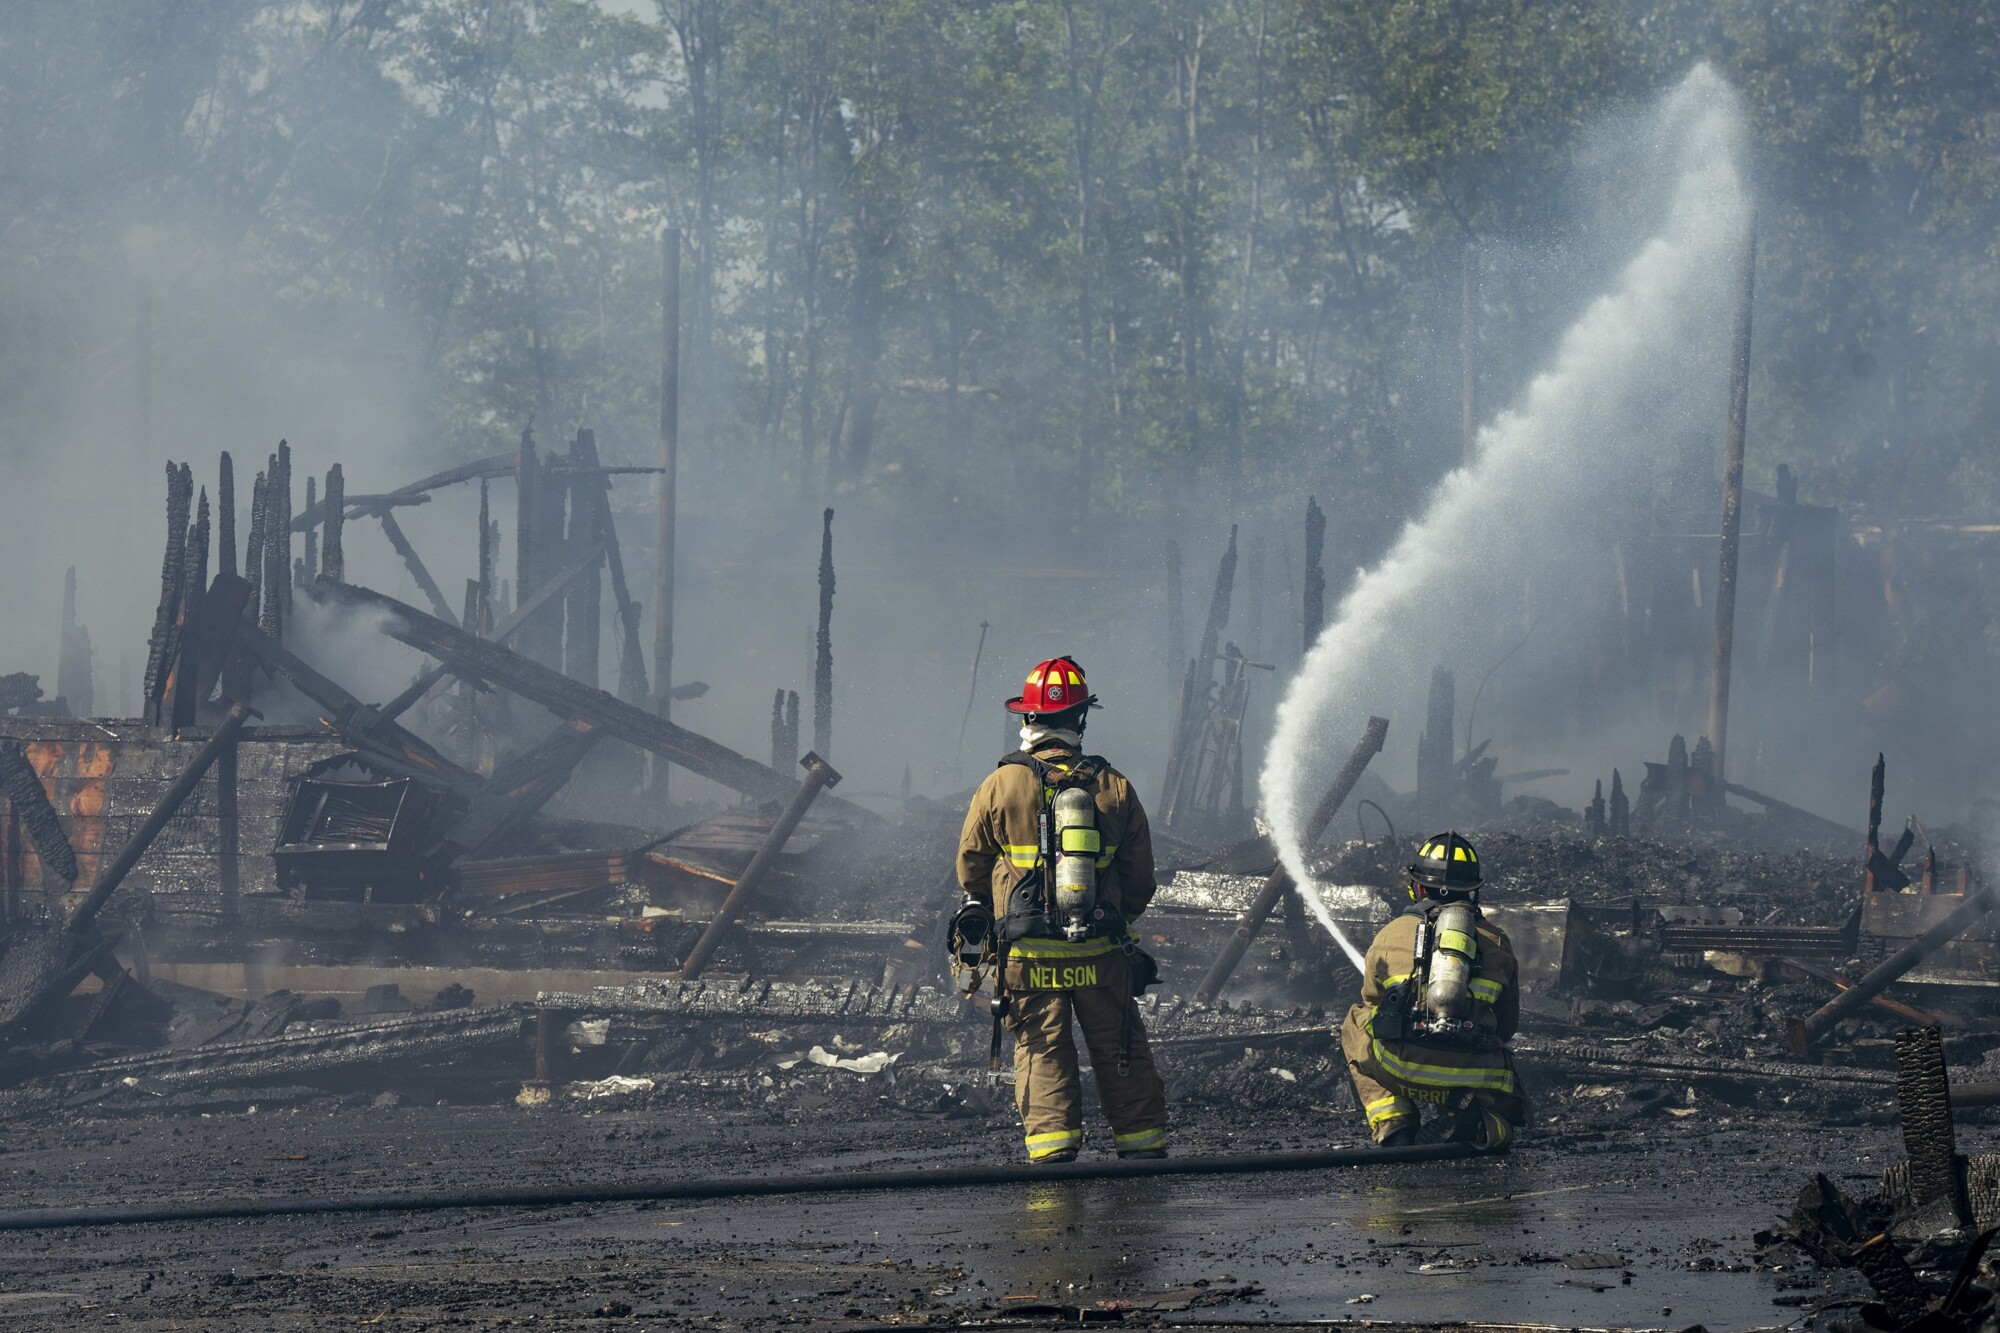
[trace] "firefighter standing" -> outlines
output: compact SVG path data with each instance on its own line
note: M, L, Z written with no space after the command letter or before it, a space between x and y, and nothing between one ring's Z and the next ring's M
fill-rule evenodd
M1031 1163L1074 1160L1082 1140L1082 1104L1078 1057L1070 1029L1072 1015L1081 1029L1119 1157L1164 1157L1167 1143L1164 1089L1151 1057L1135 997L1153 979L1153 962L1136 948L1126 924L1143 912L1157 890L1147 816L1129 782L1103 759L1081 751L1087 712L1096 702L1075 659L1062 656L1036 665L1007 709L1023 718L1021 749L1006 756L977 789L962 828L956 874L966 896L960 919L990 912L998 967L998 1006L1015 1038L1016 1097ZM954 940L964 938L955 919Z
M1459 1104L1450 1137L1493 1150L1503 1150L1526 1120L1526 1108L1506 1046L1518 1024L1518 968L1506 933L1480 916L1478 901L1481 872L1475 849L1454 831L1427 838L1409 872L1413 906L1378 932L1366 955L1361 1002L1351 1008L1342 1027L1341 1043L1373 1140L1383 1147L1414 1143L1422 1105Z

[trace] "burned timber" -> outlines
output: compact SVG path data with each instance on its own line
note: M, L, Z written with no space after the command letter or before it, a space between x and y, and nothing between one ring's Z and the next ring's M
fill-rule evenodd
M799 695L773 701L769 763L673 722L663 702L704 688L650 679L604 468L587 430L558 453L520 447L395 489L355 494L336 464L294 505L293 451L281 445L254 477L246 540L234 533L233 460L220 459L215 510L188 466L168 470L168 540L137 719L88 715L88 640L67 600L58 699L28 676L0 677L0 1020L0 1167L13 1187L0 1228L117 1239L131 1265L8 1242L0 1297L51 1325L114 1304L154 1323L301 1328L321 1310L496 1328L532 1304L556 1327L631 1318L659 1326L1267 1322L1334 1316L1423 1324L1505 1308L1516 1322L1670 1327L1884 1311L1971 1328L1986 1308L1984 1229L2000 1221L1993 1154L1974 1151L2000 1105L2000 929L1967 836L1886 826L1887 765L1857 776L1853 828L1731 782L1703 740L1608 775L1580 812L1516 797L1499 755L1451 740L1461 717L1450 672L1434 676L1413 791L1397 793L1373 763L1396 719L1371 719L1312 817L1313 888L1331 923L1364 940L1398 911L1413 825L1450 821L1478 836L1522 967L1524 1024L1514 1051L1536 1106L1530 1137L1510 1159L1474 1162L1434 1141L1369 1159L1334 1029L1358 979L1247 811L1244 715L1262 666L1226 640L1237 554L1233 533L1171 719L1159 897L1139 925L1168 980L1142 1007L1174 1108L1176 1158L1041 1177L1033 1209L970 1249L923 1221L1018 1210L979 1190L1020 1190L1009 1090L988 1068L989 1002L954 990L940 947L962 797L902 796L887 813L841 796L831 745L834 513L823 516L812 744L802 755ZM571 785L659 791L670 767L716 782L739 799L668 827L551 813ZM395 516L446 486L479 487L474 579L449 598ZM336 618L421 652L427 664L393 698L361 698L314 627ZM408 571L422 606L347 581L346 551L379 536ZM513 577L499 577L494 508L508 487L516 499ZM1702 1176L1746 1181L1739 1202L1716 1208L1686 1196ZM1219 1247L1177 1218L1198 1200L1236 1231ZM1254 1246L1303 1206L1332 1229ZM1385 1276L1416 1273L1458 1296L1383 1295ZM166 1252L192 1242L214 1250L208 1265L168 1267ZM499 1210L526 1219L519 1235L473 1235ZM1305 612L1310 637L1324 578L1309 564Z

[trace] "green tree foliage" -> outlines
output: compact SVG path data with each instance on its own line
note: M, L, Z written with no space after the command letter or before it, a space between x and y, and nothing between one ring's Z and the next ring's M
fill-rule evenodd
M1478 399L1487 411L1513 396L1582 292L1551 277L1548 254L1589 240L1570 181L1598 123L1642 105L1698 59L1713 60L1742 91L1751 119L1765 235L1754 425L1761 457L1792 461L1814 495L1903 510L1971 509L2000 501L1994 385L1999 17L1974 0L1073 0L314 0L194 0L161 9L79 0L0 8L0 281L12 299L0 331L19 422L55 421L60 364L106 352L112 324L63 315L49 275L89 271L92 303L116 302L134 228L186 229L258 271L293 319L339 355L376 362L408 388L413 452L490 453L531 421L547 438L588 422L617 461L643 461L655 430L661 225L685 231L684 347L691 502L726 511L747 491L810 508L833 496L956 514L967 539L1003 532L1023 502L1067 525L1171 520L1213 496L1246 513L1332 495L1336 539L1364 552L1458 454L1460 299L1469 259L1476 272Z

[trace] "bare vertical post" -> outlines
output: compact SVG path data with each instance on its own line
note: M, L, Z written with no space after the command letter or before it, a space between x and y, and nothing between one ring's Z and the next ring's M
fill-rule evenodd
M663 233L662 333L657 545L655 587L654 691L656 712L663 718L670 716L674 638L675 555L677 504L678 415L680 355L680 277L682 234L679 228L668 226ZM664 793L665 768L656 764L656 786Z
M309 524L304 533L304 568L306 579L310 581L316 578L320 569L320 558L317 527ZM320 506L316 479L309 473L305 483L305 511L309 517Z
M1723 506L1718 574L1715 592L1715 627L1707 735L1713 748L1717 781L1727 780L1726 745L1740 532L1752 323L1756 237L1754 216L1747 225L1738 283L1729 410L1726 435Z
M1476 458L1476 416L1474 350L1475 326L1475 261L1473 248L1469 237L1462 250L1461 294L1461 381L1462 459L1464 465L1470 466Z
M819 615L816 643L814 702L815 751L825 751L831 748L833 702L833 663L831 641L831 624L835 586L835 573L832 550L832 523L835 511L831 507L824 509L821 555L819 569Z
M478 577L476 581L477 593L472 621L466 627L467 632L485 638L492 624L491 607L493 592L493 577L495 534L490 514L490 498L488 482L483 477L480 484L478 524L477 559Z
M326 477L324 494L324 532L319 573L333 582L344 582L344 510L345 506L344 475L341 464L335 463L330 468Z
M236 546L235 497L232 456L226 450L220 454L217 499L217 528L219 548L217 566L218 573L224 573L234 576L238 571Z

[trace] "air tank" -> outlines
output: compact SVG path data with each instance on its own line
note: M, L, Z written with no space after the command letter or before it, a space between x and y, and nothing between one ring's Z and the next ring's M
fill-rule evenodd
M1425 993L1425 1006L1434 1016L1455 1020L1464 1018L1468 1012L1470 997L1469 986L1477 953L1476 918L1469 904L1454 902L1446 906L1438 913Z
M1058 791L1053 803L1058 856L1055 868L1055 910L1064 937L1074 940L1086 938L1089 928L1088 919L1096 904L1096 860L1102 843L1095 826L1096 806L1091 792L1073 787Z

